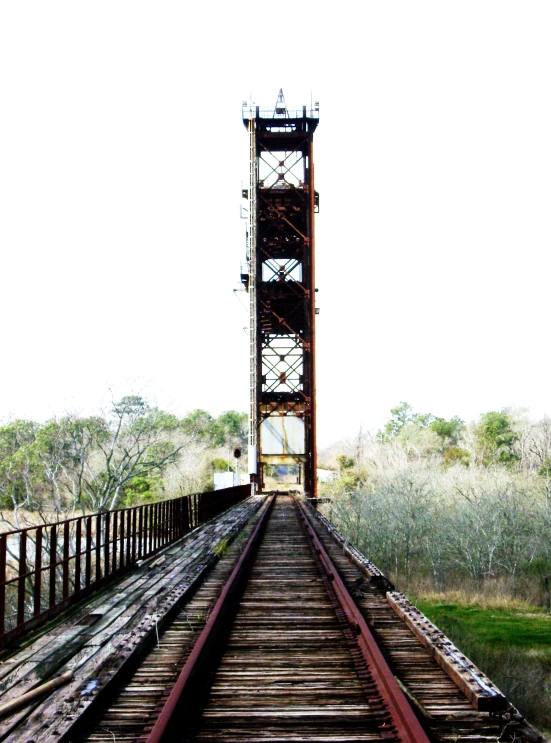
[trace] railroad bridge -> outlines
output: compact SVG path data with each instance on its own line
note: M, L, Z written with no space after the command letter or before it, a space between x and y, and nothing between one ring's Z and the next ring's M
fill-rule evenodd
M347 542L324 516L316 497L314 215L320 205L313 178L313 136L318 120L318 106L289 112L281 92L273 111L244 106L244 119L250 141L250 183L242 193L248 208L247 261L241 277L250 295L251 397L249 463L251 484L67 520L0 534L0 741L35 743L91 741L262 741L281 742L394 741L404 743L543 741L543 737L529 725L487 677L396 589L369 559ZM279 465L294 467L301 487L291 493L270 489L270 468Z

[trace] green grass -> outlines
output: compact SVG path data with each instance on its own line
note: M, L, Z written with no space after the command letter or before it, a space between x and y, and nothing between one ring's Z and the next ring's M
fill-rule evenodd
M457 594L440 596L432 594L415 599L414 603L477 665L481 668L533 725L547 732L551 729L551 617L540 609L521 602L481 600L477 601Z
M520 648L537 652L551 658L551 616L533 608L530 612L500 608L486 608L481 606L452 603L438 603L420 600L416 605L437 625L456 629L460 628L462 634L469 633L476 634L479 642L490 644L495 647Z

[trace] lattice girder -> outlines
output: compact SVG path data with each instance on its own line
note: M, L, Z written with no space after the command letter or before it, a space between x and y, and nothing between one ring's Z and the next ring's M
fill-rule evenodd
M256 366L251 385L252 408L251 442L257 465L251 473L257 490L262 491L265 483L265 468L271 464L293 463L301 466L305 492L314 497L316 493L315 461L315 382L314 227L315 195L313 179L313 134L317 124L317 116L303 108L302 116L289 116L280 112L261 113L258 108L247 112L245 118L251 137L251 178L249 235L254 236L249 245L254 273L251 282L254 287L254 336L251 340Z

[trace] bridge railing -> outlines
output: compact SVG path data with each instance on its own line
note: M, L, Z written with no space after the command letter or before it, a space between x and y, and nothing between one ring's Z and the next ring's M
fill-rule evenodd
M76 517L56 523L44 524L0 534L0 648L58 613L121 574L137 562L152 556L193 529L250 496L250 486L244 485L119 510Z
M244 102L242 106L242 115L244 120L248 120L254 118L280 119L284 124L287 119L315 118L319 120L319 105L303 106L299 109L289 109L285 107L281 109L274 107L269 108L265 107L261 107Z

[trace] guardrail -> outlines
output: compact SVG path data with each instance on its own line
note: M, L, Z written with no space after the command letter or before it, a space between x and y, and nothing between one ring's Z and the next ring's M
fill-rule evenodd
M256 118L262 118L280 120L284 123L286 119L291 119L312 118L319 119L319 106L303 106L299 109L289 109L286 107L279 109L275 107L269 108L252 105L247 103L242 105L242 118L245 120Z
M247 498L251 492L249 484L130 508L76 517L58 523L44 524L0 534L0 648L52 617L120 575L140 560L149 558L193 529Z

